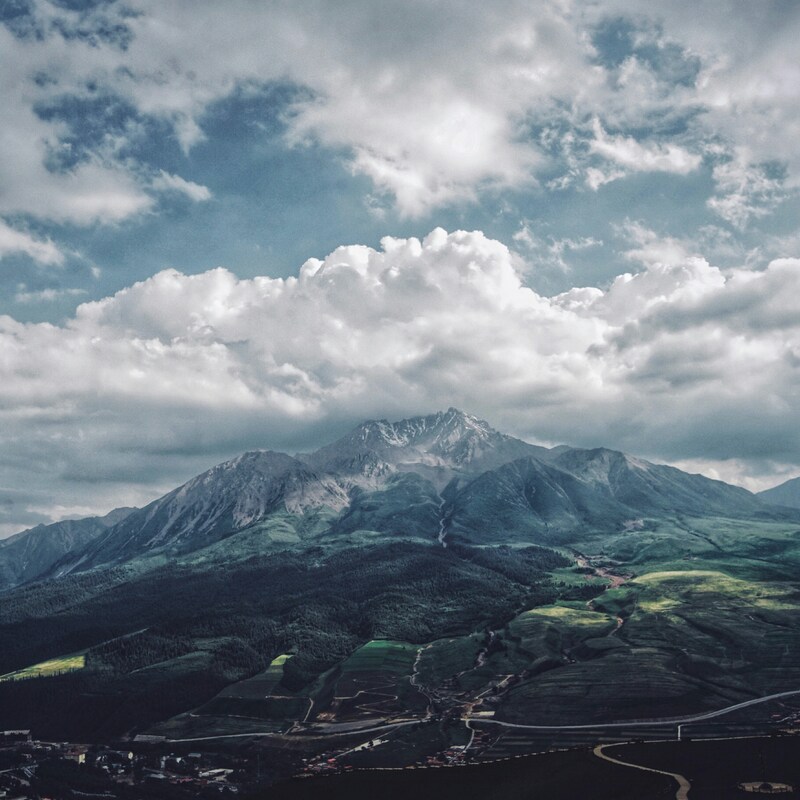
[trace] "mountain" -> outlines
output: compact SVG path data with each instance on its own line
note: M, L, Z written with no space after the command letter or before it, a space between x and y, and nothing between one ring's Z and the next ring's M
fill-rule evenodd
M696 474L690 474L673 467L655 464L615 451L603 448L588 450L570 448L557 456L553 461L554 465L595 486L597 490L641 514L656 514L660 512L671 512L692 515L717 515L738 518L760 517L770 513L750 491Z
M0 591L35 579L46 573L52 566L67 554L81 549L115 524L120 522L135 510L131 508L118 508L105 515L75 520L67 520L47 525L40 525L0 541Z
M460 490L453 499L448 530L471 541L488 542L506 540L563 542L576 535L617 531L642 519L676 515L754 519L769 519L782 514L768 508L750 492L700 475L691 475L669 466L657 465L605 448L591 449L563 448L546 463L533 458L521 459L482 474Z
M50 570L52 577L159 554L168 557L195 552L249 530L248 552L267 551L271 543L263 528L280 523L288 533L279 539L299 541L303 518L313 511L323 511L330 518L316 534L333 539L365 532L443 542L447 539L496 544L507 542L568 542L570 537L616 532L642 518L682 515L761 519L781 515L746 490L605 449L585 450L563 446L547 450L496 431L488 423L451 407L445 412L393 422L368 420L340 439L311 453L294 456L270 451L249 452L217 466L115 524L83 546L80 542Z
M280 731L308 730L308 747L331 753L340 745L325 736L403 718L423 724L397 727L397 744L373 749L400 760L432 742L481 741L457 721L468 718L527 724L671 718L784 691L800 683L800 510L771 505L745 490L608 449L540 448L503 434L473 416L453 409L397 422L367 421L337 441L308 454L250 451L208 470L145 507L98 522L84 540L82 522L37 529L0 546L0 557L16 552L11 580L21 584L4 592L0 606L0 729L32 729L60 740L98 741L132 732L181 739L274 732L275 753L286 758ZM59 531L60 548L25 573L22 556ZM42 680L11 680L37 666L73 671Z
M304 510L320 506L341 509L349 503L346 493L333 477L318 474L302 462L288 455L271 451L253 451L225 462L194 478L161 498L134 512L83 548L74 550L55 567L56 575L109 563L121 562L156 551L178 554L200 549L231 533L248 527L279 510L302 515Z
M156 552L175 555L195 551L280 513L298 516L311 509L324 508L344 515L333 531L343 533L365 528L383 531L387 525L394 534L422 535L426 516L434 537L438 526L439 491L456 476L471 476L489 467L525 455L547 456L549 451L495 431L486 422L452 408L445 412L391 423L385 420L365 422L337 441L314 452L296 456L270 451L251 451L215 467L136 512L83 548L78 546L53 567L52 576L128 560ZM419 519L409 511L407 492L413 487L427 496L428 508ZM368 507L387 503L400 503L393 511L371 512ZM417 479L398 484L392 479L411 474ZM367 499L370 492L379 492L371 501Z
M771 504L795 508L800 508L800 478L793 478L777 486L758 493L757 496L764 501Z

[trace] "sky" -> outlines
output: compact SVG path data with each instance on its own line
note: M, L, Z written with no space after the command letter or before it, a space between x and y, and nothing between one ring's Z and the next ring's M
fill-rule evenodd
M617 449L759 490L800 474L800 193L800 3L788 0L647 3L636 0L499 0L485 5L463 0L291 0L0 0L0 536L49 521L146 503L215 463L248 449L306 450L326 443L364 419L402 417L457 406L531 442Z

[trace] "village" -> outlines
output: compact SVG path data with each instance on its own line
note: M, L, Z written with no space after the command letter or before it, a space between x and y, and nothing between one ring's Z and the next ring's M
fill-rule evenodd
M212 798L245 797L276 779L267 757L261 760L243 752L176 751L172 743L150 736L113 744L81 744L35 740L28 729L0 731L0 800L73 800L77 798L103 798L107 800L182 800L186 798ZM350 763L358 754L369 755L390 741L384 733L357 744L333 748L297 759L293 773L297 778L336 774L362 768L383 769L392 767ZM421 755L415 762L403 768L411 769L461 766L472 762L488 741L488 734L476 730L469 745L452 745L439 753Z
M133 750L126 746L80 745L64 742L49 742L34 740L28 730L0 731L0 800L61 800L65 798L169 798L215 798L239 796L242 785L253 782L254 777L248 769L247 760L238 756L190 752L183 754L165 752L161 747L136 745Z

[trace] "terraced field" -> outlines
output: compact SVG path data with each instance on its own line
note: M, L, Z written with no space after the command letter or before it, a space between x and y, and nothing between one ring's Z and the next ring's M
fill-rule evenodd
M277 732L287 729L296 720L303 717L309 706L309 698L292 694L280 685L286 662L291 658L291 654L282 654L275 658L266 670L250 678L228 686L209 702L189 713L180 715L154 728L151 732L175 739L253 733Z
M341 664L341 668L331 679L333 683L333 696L329 705L316 711L316 719L343 722L363 720L371 717L380 718L424 709L426 699L411 682L419 646L392 640L373 640L359 648Z
M420 681L426 686L437 686L447 683L459 686L461 677L474 667L480 651L486 644L486 635L481 633L474 633L467 636L437 640L428 644L422 648L418 668Z

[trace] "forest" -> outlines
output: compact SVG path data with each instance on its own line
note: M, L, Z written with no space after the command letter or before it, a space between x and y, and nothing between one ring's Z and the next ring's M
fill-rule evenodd
M131 568L83 573L5 594L0 613L0 640L8 644L0 654L0 675L61 654L86 652L86 669L45 679L0 681L0 721L4 727L31 727L40 735L77 739L108 738L138 729L207 701L224 686L262 671L279 653L293 653L284 670L285 691L298 691L369 639L386 637L417 643L501 625L521 609L551 603L559 597L575 599L576 589L552 580L550 571L572 564L563 554L541 546L476 548L454 542L450 548L399 540L377 545L334 550L319 546L252 557L235 564L168 564L131 577ZM576 588L589 597L600 590L589 585Z

